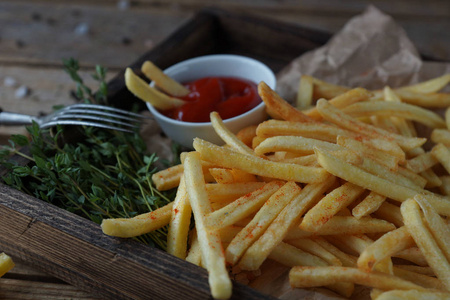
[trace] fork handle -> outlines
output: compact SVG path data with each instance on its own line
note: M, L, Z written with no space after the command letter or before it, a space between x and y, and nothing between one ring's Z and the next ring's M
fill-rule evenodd
M0 125L10 126L31 125L34 118L33 116L23 114L8 112L6 112L1 109L0 110Z

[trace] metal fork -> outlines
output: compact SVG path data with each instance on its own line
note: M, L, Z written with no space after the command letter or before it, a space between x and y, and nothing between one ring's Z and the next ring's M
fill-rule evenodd
M0 125L31 125L34 120L41 128L49 128L58 125L80 125L98 127L115 130L129 132L133 132L131 129L138 128L141 122L149 117L123 110L103 105L89 104L74 104L58 110L48 115L40 117L10 112L5 112L0 109Z

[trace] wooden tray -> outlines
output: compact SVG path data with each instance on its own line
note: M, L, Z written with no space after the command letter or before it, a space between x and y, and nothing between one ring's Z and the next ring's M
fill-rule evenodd
M97 224L6 186L0 183L0 249L13 257L90 293L108 299L210 299L210 292L206 271L201 268L156 249L128 240L114 238L104 235ZM184 59L212 53L229 53L246 55L261 60L276 72L286 65L294 58L325 43L331 37L327 33L252 16L214 9L205 9L196 14L194 18L164 42L129 66L137 70L145 60L151 60L161 68L165 68ZM128 108L134 102L143 104L129 93L125 86L122 72L109 83L109 101L112 106ZM234 283L232 299L273 299L243 285ZM0 174L4 174L5 170L0 170Z

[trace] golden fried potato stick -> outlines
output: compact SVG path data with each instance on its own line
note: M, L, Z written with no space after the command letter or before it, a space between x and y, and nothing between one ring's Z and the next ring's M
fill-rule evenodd
M406 226L408 230L430 266L434 271L436 275L443 283L448 291L450 291L450 263L441 249L425 223L423 221L419 204L413 199L409 199L402 203L401 208L402 215Z
M434 166L438 163L438 161L433 155L431 152L424 152L406 161L406 167L410 170L416 173L419 173L425 171L430 168Z
M446 129L434 129L431 134L430 140L437 144L440 143L441 143L448 147L450 147L450 130Z
M201 155L202 159L213 162L219 166L227 168L236 168L256 175L289 181L293 181L305 183L320 182L328 178L329 174L322 168L310 167L292 164L274 162L257 157L239 153L227 148L218 146L198 138L194 138L193 146Z
M285 151L293 153L300 155L308 155L314 153L314 147L317 146L328 149L334 151L345 150L344 148L336 144L312 138L308 138L299 136L276 136L272 137L268 137L257 146L254 150L257 155L263 155L272 152Z
M438 114L430 110L419 107L415 105L400 102L374 101L367 101L353 104L342 109L343 112L351 116L359 118L360 117L376 116L391 117L397 117L412 121L416 121L432 128L446 128L446 121Z
M322 267L313 267L297 266L292 268L289 274L289 279L291 286L298 288L316 287L328 285L340 282L350 282L383 290L394 290L398 289L403 290L416 290L425 291L426 289L420 286L392 275L379 272L368 273L358 269L354 268L334 266Z
M228 145L237 151L244 154L251 155L255 155L252 149L240 140L239 140L237 136L230 131L223 122L220 116L217 112L211 112L210 117L211 123L215 131L220 138Z
M231 297L232 291L232 283L225 265L225 258L218 230L211 230L207 228L205 217L212 211L204 180L199 153L191 152L186 157L183 164L185 170L184 175L186 183L186 188L194 216L197 235L202 255L202 263L207 269L209 274L208 279L212 295L216 299L227 299Z
M0 252L0 277L1 277L12 269L13 269L15 265L11 257L6 254L7 253L2 252L1 254Z
M299 122L313 122L313 120L300 111L295 108L283 99L263 81L258 84L258 93L266 105L269 113L273 112L279 117L283 119L288 121Z
M398 252L411 247L415 244L407 228L404 226L399 228L392 231L388 232L378 239L373 243L366 248L364 250L359 257L357 262L358 268L366 272L371 272L378 263L387 257L392 256Z
M313 104L313 96L314 86L313 81L311 77L307 75L301 75L299 82L298 90L297 94L296 103L296 108L300 110L303 110L312 106Z
M440 143L439 143L432 148L431 153L436 160L445 168L448 173L450 173L450 151L444 144Z
M358 120L350 116L339 109L335 108L324 99L319 99L316 105L317 109L324 119L342 127L343 128L371 138L381 139L385 139L389 141L395 141L403 150L407 151L417 147L421 146L426 142L426 138L407 137L384 130Z
M168 94L175 97L182 97L188 95L190 92L190 90L167 75L151 61L145 61L141 67L141 70L144 75L151 80L154 81L156 86Z
M422 195L417 195L413 198L419 205L424 215L426 221L427 221L430 232L431 232L440 248L449 262L450 262L450 228L443 219L437 213L431 206L427 200L427 198Z
M314 138L318 140L335 143L337 136L341 135L344 136L359 137L359 134L349 131L330 124L322 123L309 123L291 122L279 120L275 120L271 119L263 122L258 125L256 133L258 137L266 138L274 136L301 136L307 138Z
M362 101L367 101L372 93L365 89L361 88L357 88L350 90L339 95L327 101L335 107L341 109L355 103ZM303 112L315 120L322 120L322 117L315 106Z
M167 252L173 255L182 259L186 259L187 250L187 246L188 236L192 210L191 210L185 185L184 177L182 177L177 192L176 196L173 202L172 213L167 236Z
M450 216L450 200L425 190L415 190L395 183L367 172L356 166L351 165L331 155L325 150L316 148L316 154L320 165L330 173L338 177L369 190L373 191L397 201L403 202L410 198L412 198L418 194L422 194L426 195L428 200L433 207L437 210L439 214L446 216Z
M399 88L401 90L407 90L411 92L418 93L426 94L435 93L441 90L447 85L450 83L450 74L445 74L445 75L415 84L410 85Z
M368 215L379 209L379 208L383 203L386 199L386 197L377 193L373 192L370 192L363 200L352 209L352 214L355 218L359 219Z
M447 108L450 104L450 93L430 93L426 94L413 92L405 89L395 89L396 93L402 100L402 101L407 103L412 104L423 107L436 108Z
M253 139L256 135L256 130L258 125L252 125L245 127L240 130L236 133L237 138L243 142L246 145L251 148L252 148L252 141Z
M158 109L164 110L174 108L183 105L185 101L169 96L149 86L149 84L147 83L133 72L131 68L127 68L125 72L125 82L126 86L130 92L143 101L148 102L153 106Z
M375 233L386 232L395 229L395 225L385 220L375 218L365 217L358 219L352 216L343 216L335 215L316 231L311 232L300 229L302 228L292 228L286 238L300 238L315 237L323 235L329 235L344 234L351 235L369 233Z
M171 219L172 213L173 202L171 202L166 205L151 212L138 215L132 218L123 218L103 219L101 225L103 233L112 236L124 238L133 237L141 235L161 228L169 223Z

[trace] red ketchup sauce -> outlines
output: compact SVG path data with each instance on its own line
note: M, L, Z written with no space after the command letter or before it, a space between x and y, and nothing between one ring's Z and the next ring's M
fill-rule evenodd
M221 118L225 120L239 115L248 111L257 106L262 101L257 92L257 85L250 81L243 79L232 77L207 77L183 84L191 91L187 96L179 97L187 102L181 106L173 109L162 111L165 116L176 120L188 122L210 122L210 113L214 111L218 112Z

